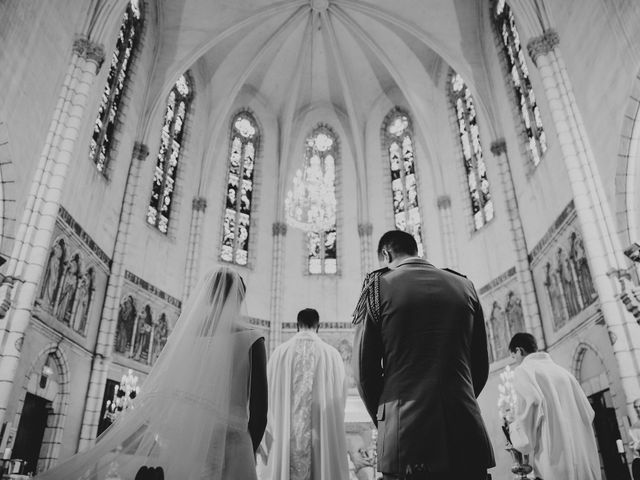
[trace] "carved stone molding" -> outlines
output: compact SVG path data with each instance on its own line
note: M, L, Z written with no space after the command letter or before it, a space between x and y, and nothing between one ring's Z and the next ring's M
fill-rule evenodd
M506 153L507 151L506 141L502 138L492 142L490 149L491 153L495 156L498 156Z
M192 207L194 211L205 211L207 206L207 202L206 198L202 197L194 197L192 201Z
M358 224L358 233L360 237L373 235L372 234L373 230L373 225L370 223L360 223L362 224Z
M447 209L451 207L451 200L450 196L446 195L442 195L437 198L437 203L438 209Z
M100 69L105 57L104 49L102 45L96 43L83 36L75 39L73 45L73 52L79 56L95 63L98 69Z
M559 43L559 36L555 30L546 30L541 36L531 39L527 45L528 52L533 62L537 65L537 60L539 56L543 56L549 54Z
M137 141L134 143L133 152L133 158L134 158L140 161L144 161L147 157L149 153L149 150L146 144L145 144L141 142Z
M272 225L272 235L274 236L278 236L280 235L285 236L287 232L287 224L283 222L274 222Z

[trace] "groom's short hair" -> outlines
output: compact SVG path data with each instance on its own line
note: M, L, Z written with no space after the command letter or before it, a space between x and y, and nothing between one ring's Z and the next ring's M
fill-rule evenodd
M399 230L391 230L383 234L379 241L377 253L380 259L382 256L382 251L386 249L396 254L404 254L412 256L418 255L418 247L415 238L409 233Z
M301 326L307 328L316 328L319 324L319 316L318 312L314 309L310 308L305 308L298 313L297 318L297 323Z
M509 344L509 351L515 353L518 347L525 351L524 352L528 354L537 352L538 350L537 342L535 338L532 334L528 333L520 332L522 333L516 333L512 338Z

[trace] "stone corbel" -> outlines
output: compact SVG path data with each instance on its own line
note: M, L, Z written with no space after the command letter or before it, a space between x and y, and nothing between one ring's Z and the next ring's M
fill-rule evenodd
M140 161L145 161L149 154L149 150L146 144L145 144L141 142L137 141L134 143L133 152L133 158L134 158Z
M275 236L285 236L287 233L287 224L283 222L274 222L272 226L272 235Z
M370 223L360 223L362 224L358 224L358 235L361 237L367 236L371 236L373 232L373 225Z
M194 197L192 201L192 207L194 211L200 211L204 212L205 211L207 206L207 202L206 198L202 197Z
M100 69L105 57L104 49L102 45L96 43L90 40L85 36L80 36L75 39L73 45L73 52L81 58L83 58L96 64L98 70Z

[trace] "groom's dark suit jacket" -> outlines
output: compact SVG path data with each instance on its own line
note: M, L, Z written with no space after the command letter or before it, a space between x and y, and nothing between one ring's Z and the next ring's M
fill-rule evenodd
M495 466L493 451L476 399L487 381L489 365L483 313L473 284L466 277L451 271L438 269L423 259L411 258L401 263L397 268L378 273L378 284L368 292L371 297L365 313L354 318L356 325L354 365L360 393L369 412L378 428L378 468L382 473L401 475L416 469L437 472L455 471L464 466L470 470Z

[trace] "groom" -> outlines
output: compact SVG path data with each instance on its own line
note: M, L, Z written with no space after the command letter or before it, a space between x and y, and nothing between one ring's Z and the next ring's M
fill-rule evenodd
M378 468L386 479L419 480L486 480L488 467L495 466L493 452L476 399L486 383L489 366L483 313L473 283L456 272L439 269L419 257L416 241L409 233L395 230L384 234L378 243L378 257L383 268L367 275L354 317L356 328L354 364L359 391L378 431Z

